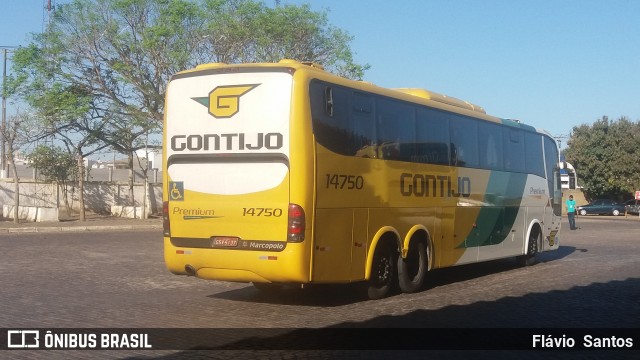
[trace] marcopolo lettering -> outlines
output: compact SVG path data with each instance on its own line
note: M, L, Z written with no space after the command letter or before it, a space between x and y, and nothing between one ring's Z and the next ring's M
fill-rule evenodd
M258 150L262 149L275 150L282 148L283 144L283 135L279 133L259 133L255 134L233 133L228 134L209 134L175 135L171 137L171 150L176 151L221 150Z
M451 176L427 174L420 174L402 173L400 176L400 191L403 196L430 197L469 197L471 193L471 181L469 177L457 177L457 186Z

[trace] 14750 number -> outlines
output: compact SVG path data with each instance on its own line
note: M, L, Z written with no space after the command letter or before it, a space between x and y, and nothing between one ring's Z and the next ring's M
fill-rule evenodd
M326 174L326 188L341 189L354 190L359 190L363 188L364 184L364 178L361 176L350 175L336 174Z
M243 216L251 216L274 217L278 217L282 216L283 212L282 209L276 208L243 208Z

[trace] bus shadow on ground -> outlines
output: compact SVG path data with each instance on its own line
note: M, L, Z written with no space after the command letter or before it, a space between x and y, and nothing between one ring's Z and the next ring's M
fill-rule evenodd
M363 288L363 284L341 284L339 285L307 285L303 288L295 287L286 287L280 290L266 291L259 290L253 286L248 286L240 289L236 289L211 295L208 297L244 302L285 305L333 307L346 305L367 300Z
M329 285L307 285L303 288L291 286L275 291L261 291L252 286L236 289L214 294L209 297L234 301L303 306L322 306L327 307L340 306L367 301L365 283L357 283L353 284ZM421 291L427 291L432 288L479 278L486 276L514 270L520 267L514 258L503 259L448 268L435 270L429 273ZM538 259L539 263L546 263L564 258L576 251L588 251L586 250L579 250L574 247L561 246L558 250L539 254Z
M530 293L516 297L505 297L492 301L482 301L461 305L451 305L436 309L419 309L400 315L382 315L360 322L344 322L322 328L284 329L221 329L225 336L206 336L188 339L191 349L166 356L158 356L157 359L199 359L214 355L220 358L251 359L260 356L264 358L307 358L340 359L344 358L383 359L395 358L418 359L430 357L445 359L487 358L494 359L602 359L637 359L636 351L565 350L560 352L546 351L523 351L531 346L530 329L539 329L540 335L556 329L561 333L590 334L606 337L616 334L636 334L640 312L637 301L640 290L640 277L618 280L538 293ZM482 340L487 340L500 351L478 351ZM501 335L520 342L517 346L503 341ZM130 359L148 359L148 357L131 357ZM581 342L583 337L576 337L576 342ZM470 342L476 345L465 347Z

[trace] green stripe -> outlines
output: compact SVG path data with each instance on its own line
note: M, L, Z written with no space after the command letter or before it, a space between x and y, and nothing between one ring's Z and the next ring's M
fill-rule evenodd
M220 218L223 216L193 216L185 215L184 217L183 215L183 220L192 220L205 219Z
M527 178L527 174L492 171L483 201L484 205L479 212L476 221L477 226L468 233L464 241L459 244L457 248L467 248L500 244L507 238L516 220L521 204Z

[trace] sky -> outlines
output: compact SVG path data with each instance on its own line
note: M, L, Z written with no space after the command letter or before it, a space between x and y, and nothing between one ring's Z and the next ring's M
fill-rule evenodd
M613 120L625 116L634 121L640 121L640 0L314 0L280 0L281 4L309 4L314 11L327 11L330 24L347 32L354 38L350 44L357 63L371 65L363 80L388 88L412 87L423 88L462 99L481 106L491 115L516 119L557 136L568 136L574 126L592 123L604 115ZM41 33L46 17L45 6L49 0L0 0L0 46L17 46L29 44L29 33ZM50 0L60 5L68 0ZM275 1L265 0L271 6Z

